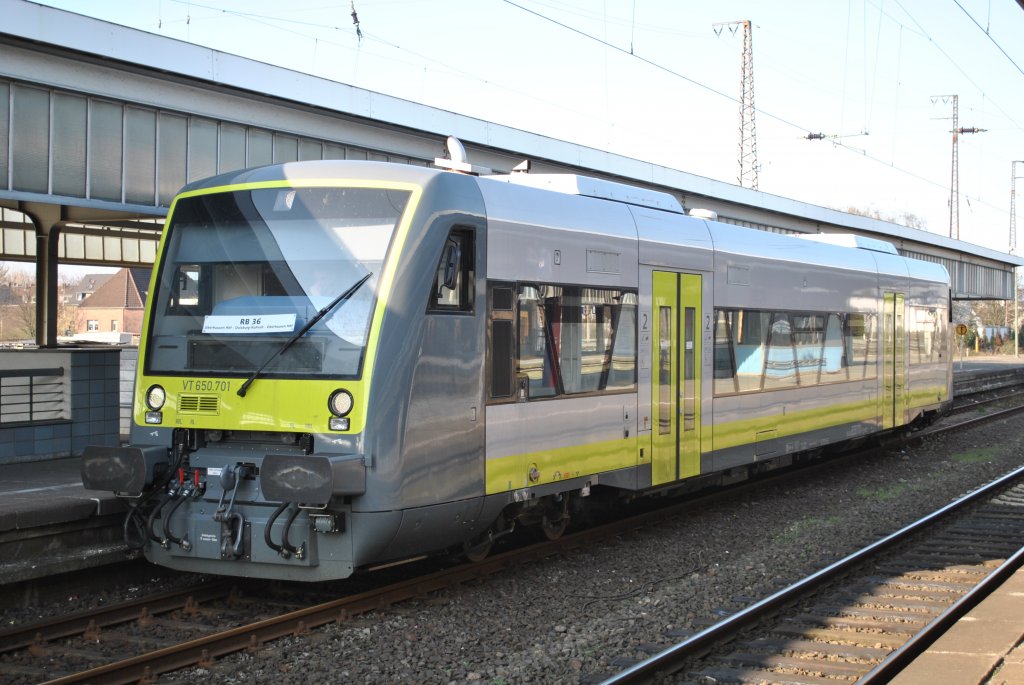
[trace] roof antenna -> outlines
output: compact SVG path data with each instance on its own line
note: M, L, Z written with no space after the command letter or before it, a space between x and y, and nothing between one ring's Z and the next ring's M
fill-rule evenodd
M476 166L468 163L467 154L463 145L459 139L453 136L448 136L446 143L448 158L435 158L434 162L435 166L457 172L472 175L488 175L493 173L492 168Z
M468 163L467 155L464 146L459 139L453 136L448 136L446 143L447 152L450 160L456 164L464 165Z

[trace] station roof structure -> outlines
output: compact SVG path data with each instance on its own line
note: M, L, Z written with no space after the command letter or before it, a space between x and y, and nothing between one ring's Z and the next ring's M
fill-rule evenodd
M0 0L0 208L0 259L36 261L37 274L56 284L55 263L149 266L153 261L164 215L175 192L185 183L218 173L269 163L320 158L370 159L428 166L443 153L448 135L461 139L472 162L504 173L528 159L533 172L582 174L646 187L674 195L686 209L714 210L722 221L770 231L792 233L849 233L890 241L901 254L944 264L952 277L954 299L1014 299L1014 267L1024 265L1022 258L940 235L790 199L427 106L23 0Z

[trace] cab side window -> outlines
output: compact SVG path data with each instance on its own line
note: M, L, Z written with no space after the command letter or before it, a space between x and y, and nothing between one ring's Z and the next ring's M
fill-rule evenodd
M471 228L457 227L451 230L442 250L434 280L428 311L440 313L472 313L475 294L474 234Z

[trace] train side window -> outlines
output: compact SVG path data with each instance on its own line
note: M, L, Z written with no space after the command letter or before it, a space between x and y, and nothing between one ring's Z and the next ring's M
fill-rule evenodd
M848 380L848 367L843 342L840 314L830 313L827 319L821 369L821 383L841 382Z
M793 387L798 386L797 365L791 320L789 314L784 312L775 312L772 316L772 320L769 331L765 369L764 388L767 390Z
M475 280L473 230L463 227L456 227L451 230L442 250L433 284L433 290L428 310L432 312L465 313L472 313L473 309Z
M713 363L714 391L716 395L728 394L740 391L736 370L737 364L736 349L733 343L734 339L733 323L735 312L723 310L716 310L714 316L714 346Z
M792 340L796 361L796 369L800 386L818 385L821 381L821 374L824 363L826 316L821 314L807 313L790 313L790 319L792 330Z
M528 398L550 397L557 394L560 378L558 345L561 338L560 329L562 310L562 288L556 286L522 285L518 290L518 351L516 367L517 376L528 391Z
M635 293L626 292L612 298L618 301L618 307L612 309L612 318L615 319L610 364L606 367L604 380L601 387L612 389L633 389L636 383L637 333L637 297Z
M516 367L517 384L522 388L522 399L548 398L563 395L630 390L636 387L636 354L637 298L634 292L573 286L521 284L517 292L517 317L518 327Z
M875 378L877 374L877 362L878 334L875 314L851 313L845 316L844 325L845 354L849 368L849 374L850 380L859 380Z
M488 361L487 361L489 397L493 400L506 400L513 397L513 368L515 343L514 320L514 290L512 284L490 284L489 291Z
M943 337L940 333L944 328L945 313L938 308L930 307L910 307L910 314L907 333L909 344L909 364L925 364L938 362L942 357L941 341Z
M673 326L672 307L663 306L658 308L658 329L659 333L657 370L658 374L658 386L659 394L658 399L659 435L665 435L671 433L672 423L672 392L673 388L672 357L672 338Z
M715 337L715 392L721 394L755 392L762 390L765 368L766 342L772 315L769 311L740 310L719 310L717 314Z

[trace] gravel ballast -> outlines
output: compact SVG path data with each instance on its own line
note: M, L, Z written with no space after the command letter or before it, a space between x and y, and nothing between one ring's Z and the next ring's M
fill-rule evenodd
M972 489L1020 465L1024 416L929 439L921 447L897 449L779 484L771 484L593 547L530 563L474 583L371 613L300 636L273 642L252 653L243 653L219 659L210 669L192 669L163 676L159 682L282 683L577 683L584 676L613 673L623 668L611 662L617 658L640 659L654 649L671 645L672 636L695 632L956 499Z

